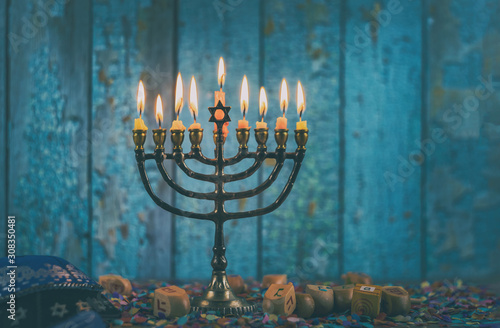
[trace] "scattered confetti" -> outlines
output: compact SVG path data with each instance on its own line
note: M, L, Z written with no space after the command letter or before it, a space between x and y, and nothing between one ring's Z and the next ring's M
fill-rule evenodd
M428 282L406 287L412 298L412 307L410 313L405 316L400 315L393 317L389 317L383 312L375 319L362 315L348 313L333 313L325 317L304 319L298 317L294 314L288 317L273 314L263 313L261 306L263 291L259 289L259 282L249 282L249 293L241 295L247 299L258 304L257 312L238 317L232 316L223 317L218 313L211 311L204 314L197 312L178 318L157 317L153 315L152 304L155 289L168 286L165 282L142 284L132 283L133 290L130 296L124 296L117 293L105 294L112 303L122 311L122 318L110 322L112 327L127 326L137 326L170 328L182 326L205 327L203 326L228 327L244 326L249 327L343 327L361 328L411 326L424 326L432 324L442 327L474 326L488 328L500 328L500 298L484 288L466 285L463 281L459 280L452 282L446 281ZM200 296L204 290L204 286L198 283L180 285L191 296ZM304 285L296 285L296 292L304 290ZM332 282L322 284L334 286Z

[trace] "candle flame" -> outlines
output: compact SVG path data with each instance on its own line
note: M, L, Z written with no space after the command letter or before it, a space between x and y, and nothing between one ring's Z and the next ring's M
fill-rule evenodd
M259 113L263 120L264 115L265 116L267 112L268 104L266 92L264 87L262 87L260 88L259 101Z
M193 117L195 122L198 115L198 100L196 82L194 77L193 75L190 83L189 108Z
M156 107L156 118L160 128L163 120L163 107L161 97L160 95L157 96Z
M301 119L302 117L302 115L305 110L305 97L303 89L301 84L299 80L298 82L297 87L297 111Z
M137 97L137 110L139 114L141 117L144 110L145 100L145 95L144 86L142 81L141 79L138 86Z
M280 93L280 107L283 112L283 114L284 116L287 109L289 100L288 97L288 88L287 84L286 79L283 79L281 84Z
M175 95L175 112L178 117L182 109L183 103L183 86L181 73L179 72L177 77Z
M220 87L221 90L223 86L225 81L225 77L226 73L225 72L225 68L224 61L222 57L220 57L218 67L218 83Z
M245 117L247 111L249 106L249 92L248 81L246 75L244 75L241 88L240 98L240 102L241 110L243 114L243 117Z

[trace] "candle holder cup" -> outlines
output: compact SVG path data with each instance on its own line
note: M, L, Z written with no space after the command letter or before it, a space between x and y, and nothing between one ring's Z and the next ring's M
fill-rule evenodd
M226 135L221 131L220 130L220 134L218 130L214 130L213 133L213 137L214 143L217 143L218 136L221 135L222 137L222 143L224 144L226 140Z
M237 128L236 130L236 134L237 140L239 144L239 149L248 149L247 143L248 143L250 132L250 128Z
M299 130L295 130L295 139L299 150L304 150L306 149L305 146L308 140L308 129L301 129Z
M173 129L172 131L171 129L171 140L174 146L173 149L174 152L178 151L182 151L182 143L184 139L184 130L177 129Z
M219 315L240 314L256 311L256 305L236 296L229 285L226 274L227 260L225 256L226 248L224 242L224 235L223 226L226 221L261 216L276 210L285 200L291 191L299 172L305 153L305 145L307 141L307 133L296 132L296 139L299 147L293 152L286 152L285 145L289 130L275 132L276 139L278 146L274 152L268 152L266 144L268 137L268 129L255 129L255 138L258 144L257 152L249 152L247 144L249 137L249 128L237 129L237 138L240 145L238 152L235 156L226 159L223 154L225 138L223 134L223 124L230 121L229 114L230 107L224 107L220 102L214 107L208 107L212 115L209 121L215 123L217 128L214 133L215 151L215 158L208 158L203 155L199 145L202 139L202 131L190 131L190 139L193 147L189 153L182 153L182 142L184 138L184 132L180 130L172 130L171 135L173 146L173 152L169 153L165 152L164 148L158 148L158 144L164 145L164 134L155 130L154 137L157 148L154 153L145 153L143 146L145 139L145 131L134 130L134 137L137 166L145 189L154 202L163 209L177 215L195 219L212 221L215 225L215 238L213 250L214 254L211 263L213 271L211 281L202 296L193 298L191 302L191 311L216 311ZM145 160L154 160L164 181L177 193L191 198L209 200L214 201L214 209L207 213L200 213L180 209L169 204L160 198L152 189L145 167ZM281 193L274 202L264 207L247 211L233 212L227 212L225 208L225 201L249 198L261 193L270 187L277 178L286 160L292 160L294 164L288 180ZM246 179L258 171L264 161L269 158L275 160L275 166L267 179L254 189L236 192L227 192L224 187L226 183ZM200 192L187 190L177 184L167 171L164 164L164 160L173 160L180 169L189 177L198 180L213 183L215 188L212 192ZM214 168L214 174L201 174L190 169L185 163L185 159L193 159ZM223 172L226 167L239 163L245 159L253 159L251 166L244 171L234 174L227 174ZM224 116L219 113L216 118L214 114L216 110L223 110Z
M136 147L135 146L135 150L144 149L143 146L145 142L147 134L146 135L147 130L133 130L133 140Z
M201 150L200 145L202 141L203 137L203 129L199 128L201 129L189 129L190 135L189 133L189 138L192 145L191 148L193 150Z
M268 128L256 128L255 131L255 138L258 144L257 150L263 151L267 149L267 147L266 143L268 139Z
M282 150L286 149L286 144L288 137L288 129L275 129L275 139L278 146L277 149Z
M155 145L156 145L155 150L164 150L164 145L166 138L166 129L162 129L161 128L157 129L154 129L153 132L153 138Z

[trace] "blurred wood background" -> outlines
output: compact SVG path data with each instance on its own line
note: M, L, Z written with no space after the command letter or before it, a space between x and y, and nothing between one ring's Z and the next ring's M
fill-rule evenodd
M292 193L280 209L263 217L226 223L228 272L254 278L270 273L287 273L291 278L335 280L345 271L364 271L378 280L404 281L461 277L472 280L497 280L500 272L500 103L500 5L499 1L323 0L185 0L181 1L163 0L1 0L0 5L0 130L2 134L0 168L1 254L6 254L5 230L7 214L17 217L17 254L49 254L63 257L94 276L114 272L130 278L209 278L214 226L210 223L175 217L158 209L145 192L135 166L132 137L136 88L140 78L146 83L146 125L154 129L154 98L160 93L171 121L175 75L181 70L186 91L192 74L197 78L201 121L205 130L204 153L211 156L213 145L206 107L213 105L218 57L223 56L227 64L226 101L234 109L226 149L228 156L236 152L235 124L239 115L239 90L243 73L250 79L250 125L258 119L258 89L265 85L270 104L266 120L271 128L279 114L278 97L280 79L287 78L293 97L298 78L305 86L310 137L305 161ZM264 196L229 205L231 210L248 209L274 201L291 167L285 168L277 182ZM173 194L162 182L154 185L165 200L185 208L202 210L209 205ZM182 185L202 189L206 187L168 166ZM234 190L256 186L271 170L267 165L262 172ZM293 100L287 115L291 129L297 118ZM188 126L192 120L185 105L181 117ZM152 182L161 178L151 165L149 173ZM149 151L153 143L150 133L146 142ZM296 146L292 137L288 148Z

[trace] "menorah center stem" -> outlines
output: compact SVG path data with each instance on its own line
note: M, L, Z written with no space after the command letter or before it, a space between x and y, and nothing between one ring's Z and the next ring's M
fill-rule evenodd
M212 267L214 271L225 271L227 264L227 260L225 256L226 248L224 243L223 220L215 222L216 226L215 237L213 251L214 253L212 261Z

